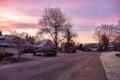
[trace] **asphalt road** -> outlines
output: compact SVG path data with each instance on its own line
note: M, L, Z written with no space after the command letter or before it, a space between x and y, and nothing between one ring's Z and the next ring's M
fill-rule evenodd
M107 80L106 77L106 75L101 62L98 54L94 53L77 53L73 54L69 54L61 55L56 57L52 57L46 58L48 57L42 58L39 59L37 56L37 59L32 61L20 63L7 65L0 67L0 80Z

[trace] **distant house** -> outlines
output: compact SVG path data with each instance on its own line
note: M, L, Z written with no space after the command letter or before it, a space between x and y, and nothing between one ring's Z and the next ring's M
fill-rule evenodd
M120 42L116 42L115 45L115 50L120 51Z
M84 50L89 51L95 51L99 50L99 43L88 43L84 45ZM116 44L119 44L115 42L109 42L108 45L108 49L106 50L110 51L114 51L116 48Z
M113 42L109 42L108 45L108 50L110 51L114 51L115 49L115 43Z
M54 44L51 40L47 39L39 41L36 43L35 43L34 47L38 50L40 51L49 49L54 48Z
M99 43L88 43L84 45L84 50L87 51L97 51L99 48Z

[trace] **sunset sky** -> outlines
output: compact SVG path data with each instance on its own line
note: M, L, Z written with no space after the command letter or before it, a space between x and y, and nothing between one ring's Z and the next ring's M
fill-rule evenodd
M79 42L94 42L95 40L93 37L94 29L98 26L102 24L112 24L117 25L117 22L120 15L120 0L0 0L0 29L4 34L8 34L10 30L15 30L19 32L23 32L21 31L27 32L33 35L35 34L40 27L38 24L38 19L42 18L41 17L42 11L43 13L44 8L49 7L60 7L62 11L72 19L73 29L74 31L78 33L79 36L78 36L76 40Z

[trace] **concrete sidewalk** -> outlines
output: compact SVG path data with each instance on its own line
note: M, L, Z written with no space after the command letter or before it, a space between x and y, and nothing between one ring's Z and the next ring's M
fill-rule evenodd
M94 53L93 56L92 54L88 61L85 67L81 69L81 70L80 73L81 71L80 78L79 80L107 80L106 74L104 69L102 63L98 54ZM77 79L76 78L76 80L77 80Z
M106 53L102 53L102 55L100 57L105 70L107 75L108 80L120 80L120 57L118 57L114 54L119 53L120 53L120 52L104 52Z

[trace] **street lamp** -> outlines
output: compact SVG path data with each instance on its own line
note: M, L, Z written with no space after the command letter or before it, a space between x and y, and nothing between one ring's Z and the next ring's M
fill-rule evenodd
M99 40L99 50L101 56L101 52L100 41L100 34L101 28L99 27L97 27L97 29Z

